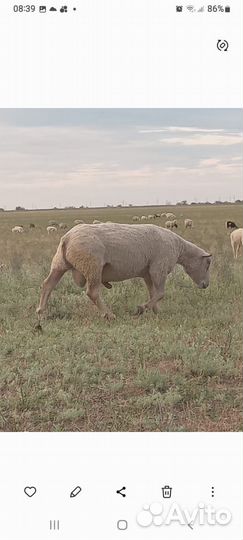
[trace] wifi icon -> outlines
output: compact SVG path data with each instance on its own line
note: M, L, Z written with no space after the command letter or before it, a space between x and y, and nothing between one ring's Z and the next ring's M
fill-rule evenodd
M195 11L194 6L190 5L188 5L187 8L187 10L191 12Z

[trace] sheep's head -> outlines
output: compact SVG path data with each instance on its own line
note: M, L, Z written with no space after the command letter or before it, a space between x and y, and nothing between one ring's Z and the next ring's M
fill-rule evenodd
M200 289L206 289L209 285L209 277L210 267L212 259L212 255L207 253L200 253L190 258L189 257L185 264L183 264L184 268L186 272L196 284Z

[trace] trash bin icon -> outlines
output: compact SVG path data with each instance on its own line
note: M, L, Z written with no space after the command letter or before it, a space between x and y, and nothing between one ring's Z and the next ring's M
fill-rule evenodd
M173 489L169 486L166 486L162 487L162 490L163 498L171 498L172 490Z

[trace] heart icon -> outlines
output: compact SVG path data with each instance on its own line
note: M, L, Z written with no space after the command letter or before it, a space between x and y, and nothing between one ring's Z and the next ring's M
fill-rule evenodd
M33 486L30 487L28 486L24 488L24 492L27 496L31 498L32 497L36 494L37 489Z

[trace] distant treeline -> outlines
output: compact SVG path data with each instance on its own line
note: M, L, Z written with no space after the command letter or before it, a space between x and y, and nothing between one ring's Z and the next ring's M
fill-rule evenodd
M127 204L110 205L94 207L92 206L86 206L82 205L78 207L72 206L61 207L45 208L39 208L31 209L25 208L21 206L16 206L15 211L43 211L58 210L56 211L65 210L72 210L76 211L82 209L100 209L131 208L141 208L154 207L156 208L161 207L161 208L170 206L174 207L175 206L191 206L214 205L228 205L243 204L243 200L238 199L233 202L229 201L221 201L217 200L213 202L206 201L204 202L192 202L190 203L186 201L180 201L174 204L168 201L166 204L153 204L141 205ZM4 208L0 208L0 212L4 212L5 210Z

